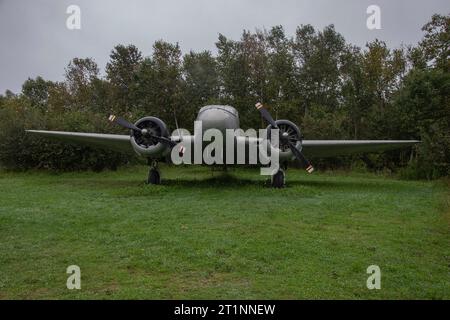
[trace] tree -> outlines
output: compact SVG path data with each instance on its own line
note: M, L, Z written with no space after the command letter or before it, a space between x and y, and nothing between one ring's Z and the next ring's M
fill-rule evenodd
M183 79L182 83L184 92L183 93L184 99L183 114L183 118L187 127L192 129L192 124L195 119L197 110L201 107L206 105L219 103L219 80L216 60L209 51L204 51L197 53L192 51L183 57L183 64L182 68L183 74Z
M200 107L210 102L218 100L219 84L218 79L217 64L215 59L209 51L205 51L198 53L191 51L190 53L185 55L183 59L183 72L186 89L187 102L195 107Z
M274 109L276 118L288 118L289 115L296 114L295 112L298 108L299 103L298 98L298 94L296 89L294 56L292 52L292 42L286 36L282 26L276 26L266 33L267 48L268 52L267 69L267 76L268 80L267 89L267 94ZM296 119L291 119L295 121Z
M156 115L164 120L171 128L175 128L174 115L175 112L183 120L183 115L186 111L185 98L182 91L183 80L182 75L181 51L178 44L172 44L162 41L156 41L153 47L153 53L151 57L145 59L141 64L136 77L136 99L138 103L140 115L144 111L148 114Z
M425 33L423 40L420 42L419 46L423 51L425 57L429 65L443 70L450 73L450 15L445 16L436 14L432 16L431 21L424 25L422 29Z
M367 44L365 51L360 52L359 48L352 48L347 56L345 66L341 71L343 81L342 92L342 96L345 108L347 108L350 122L352 135L355 139L362 138L387 138L390 132L388 128L392 119L389 116L390 112L392 95L397 91L406 72L406 58L404 52L400 49L392 50L388 49L385 43L377 40Z
M30 103L32 107L37 108L41 110L44 110L47 104L49 96L49 89L52 85L51 81L46 81L41 77L39 76L34 79L28 78L22 86L22 92L23 96L29 99Z
M91 58L86 58L82 59L78 58L74 58L69 64L66 68L65 72L66 82L70 93L76 95L87 88L95 79L98 79L99 69L95 61Z
M93 101L93 83L98 80L99 68L93 59L89 58L79 59L81 58L74 58L66 68L65 76L66 80L65 82L72 101L72 108L79 110L85 110L92 107Z
M137 73L140 67L142 60L142 55L138 48L133 45L124 46L122 45L115 46L110 55L110 61L107 63L106 68L107 80L111 83L113 99L115 102L114 108L116 112L124 114L122 113L130 112L136 105L135 89Z
M293 44L293 49L295 61L297 89L299 93L299 101L303 114L308 113L308 109L315 105L324 106L331 112L339 107L339 100L341 84L340 71L343 65L343 60L347 51L347 47L344 38L340 34L336 32L333 25L325 27L323 31L316 32L311 25L304 25L297 28L295 38Z
M397 95L394 101L394 105L396 109L397 123L396 131L400 132L402 138L415 138L423 140L418 150L417 169L417 177L424 178L433 178L450 174L450 74L442 70L434 69L427 70L413 70L407 77L403 86Z

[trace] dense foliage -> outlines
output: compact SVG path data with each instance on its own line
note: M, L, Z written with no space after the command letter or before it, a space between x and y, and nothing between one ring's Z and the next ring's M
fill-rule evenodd
M219 34L216 56L208 51L187 53L183 56L178 44L156 41L151 56L145 56L133 45L118 45L112 50L105 77L100 76L97 64L90 58L75 58L67 65L64 82L46 81L40 77L26 80L20 93L16 95L8 91L0 99L0 162L4 167L17 169L46 168L61 170L113 168L130 160L123 155L81 147L58 144L24 134L24 128L97 132L124 132L106 123L107 117L111 112L133 120L145 115L160 116L173 130L175 113L180 126L191 130L198 109L205 104L219 103L232 105L240 112L241 128L260 128L264 123L254 108L255 102L261 101L270 108L275 117L290 119L299 125L307 139L419 139L424 141L413 150L395 151L383 154L315 160L316 165L324 167L339 167L362 166L376 170L387 169L392 171L401 168L403 175L412 178L432 178L450 174L450 64L449 60L450 28L450 16L435 15L423 28L424 38L418 45L393 49L388 48L383 41L375 40L362 49L349 44L331 25L320 31L309 25L300 25L292 37L288 37L281 26L254 32L244 31L240 40L232 40Z

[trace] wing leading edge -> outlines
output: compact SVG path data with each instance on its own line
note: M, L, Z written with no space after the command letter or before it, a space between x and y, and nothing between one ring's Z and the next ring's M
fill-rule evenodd
M303 140L303 151L307 156L320 157L328 157L351 154L386 151L411 146L421 142L417 140ZM89 133L36 130L25 130L29 133L34 134L55 140L71 143L80 144L100 148L131 154L135 154L130 142L130 136L128 135Z
M44 137L54 140L71 143L83 145L115 151L122 152L130 154L135 154L135 153L130 142L130 135L107 134L93 133L69 132L56 131L36 130L26 130L27 133L35 134Z
M303 140L303 148L304 152L307 156L320 157L329 157L341 155L345 155L359 153L365 153L385 151L397 149L411 146L421 142L417 140Z

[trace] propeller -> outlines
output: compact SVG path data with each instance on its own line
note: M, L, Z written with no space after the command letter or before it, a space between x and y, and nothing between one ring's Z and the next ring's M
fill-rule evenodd
M301 151L296 148L296 144L289 138L289 134L286 132L280 133L280 139L283 143L288 145L289 148L297 159L305 165L307 173L312 173L314 170L314 168L308 159L304 155ZM255 106L259 111L264 119L275 129L279 129L278 125L277 125L275 120L274 120L269 112L262 104L258 102Z
M144 128L142 129L122 118L114 115L110 115L109 120L110 122L115 123L121 126L140 133L144 136L153 139L166 145L170 147L171 148L173 148L177 143L173 141L168 138L155 135L151 133L148 129Z
M109 121L117 124L121 126L132 130L137 131L142 133L142 129L139 128L133 124L122 118L114 115L110 115L109 117Z
M278 127L275 121L272 117L270 113L268 111L262 104L258 102L255 106L260 112L262 116L273 128L278 129Z

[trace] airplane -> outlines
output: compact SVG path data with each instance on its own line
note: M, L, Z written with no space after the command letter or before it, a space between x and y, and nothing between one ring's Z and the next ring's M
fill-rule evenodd
M196 135L184 134L178 129L170 136L167 126L161 119L152 116L144 117L138 120L134 124L120 117L111 115L109 121L130 130L130 135L36 130L25 130L29 133L65 142L78 144L132 154L137 154L145 158L150 167L147 180L147 184L161 184L161 177L158 162L171 160L169 156L175 147L178 152L179 156L184 156L185 146L194 147ZM278 143L275 147L269 142L271 150L275 148L278 152L280 165L271 176L271 185L275 188L281 188L285 186L285 171L290 162L297 160L305 167L308 173L312 173L314 168L308 158L313 157L328 157L360 153L377 152L408 147L420 142L416 140L304 140L299 127L289 120L274 120L270 113L264 105L258 102L255 106L267 123L268 142L270 139L270 131L277 130L279 136ZM261 138L248 136L239 131L239 116L237 111L234 107L227 105L208 105L200 108L195 122L201 124L202 133L209 129L216 129L224 134L228 129L235 130L234 143L246 146L243 165L252 163L248 154L251 146L261 143ZM206 147L203 140L201 148Z

